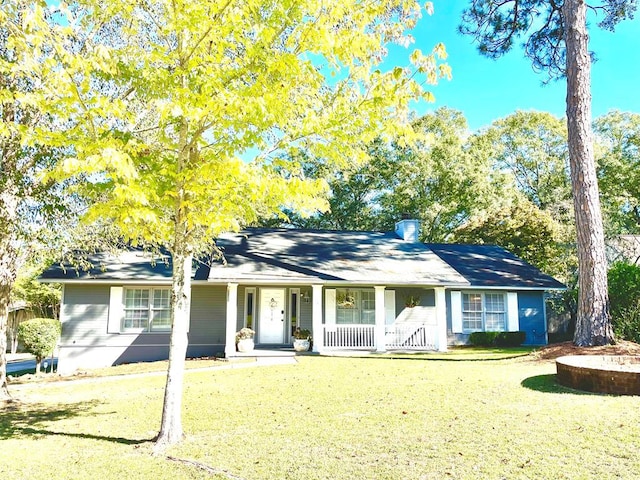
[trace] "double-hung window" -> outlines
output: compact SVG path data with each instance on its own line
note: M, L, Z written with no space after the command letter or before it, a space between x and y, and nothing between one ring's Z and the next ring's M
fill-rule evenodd
M336 294L336 323L341 324L375 324L375 294L373 290L365 289L337 289Z
M372 290L361 290L361 323L366 324L375 324L375 292Z
M507 317L505 296L504 293L474 293L462 293L462 327L465 332L484 331L505 331Z
M127 332L140 332L169 331L171 327L170 314L170 290L167 288L126 288L124 296L124 316L122 326L122 331Z

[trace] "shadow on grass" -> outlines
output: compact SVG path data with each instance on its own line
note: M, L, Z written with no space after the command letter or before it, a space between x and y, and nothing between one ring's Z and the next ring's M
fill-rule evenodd
M88 433L83 433L56 431L45 428L40 424L55 422L85 415L96 405L98 401L69 404L24 403L19 401L13 401L0 405L0 440L22 435L37 437L62 436L106 441L128 445L144 444L154 439L131 439L96 435Z
M356 354L343 354L325 355L331 358L340 358L351 359L355 358L364 359L397 360L426 361L451 362L486 362L501 361L522 358L529 356L531 352L523 353L495 354L476 354L472 353L462 354L441 354L435 353L431 354L417 353L393 353L371 354L360 355Z
M593 393L584 391L576 390L558 384L556 380L556 374L548 374L544 375L540 375L527 378L521 382L522 386L531 390L547 393L558 393L580 395L593 395Z

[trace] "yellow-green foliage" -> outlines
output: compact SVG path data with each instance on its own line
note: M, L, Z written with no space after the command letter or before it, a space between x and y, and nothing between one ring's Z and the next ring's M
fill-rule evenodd
M368 159L366 144L378 136L410 143L417 137L411 126L410 105L415 101L433 98L423 87L450 73L447 66L439 62L447 53L440 43L428 54L407 51L405 66L386 71L380 66L390 43L411 44L407 31L415 25L425 9L416 1L388 0L363 4L359 0L274 2L267 0L220 2L215 0L139 2L86 0L72 10L62 9L69 38L82 38L82 57L66 52L64 67L76 87L69 99L83 124L67 136L77 153L58 170L59 178L92 176L84 192L99 198L90 208L89 218L110 218L126 237L178 249L207 250L213 237L281 211L282 207L304 214L326 209L326 182L305 177L299 164L300 153L321 159L335 169Z

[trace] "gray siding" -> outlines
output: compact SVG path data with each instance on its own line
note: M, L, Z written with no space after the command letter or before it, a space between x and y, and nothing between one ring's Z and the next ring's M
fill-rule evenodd
M70 285L64 286L64 302L61 314L62 328L61 345L74 344L80 344L93 345L105 343L110 335L107 334L107 328L110 286L106 285Z
M311 288L307 287L300 287L300 293L306 292L309 296L309 301L307 302L300 298L300 329L306 329L312 332L312 307L313 301L312 296L312 292Z
M205 344L209 345L212 344L224 345L225 341L226 321L226 287L222 286L197 286L192 287L191 314L189 340L190 345Z
M238 294L238 304L236 324L236 331L239 331L244 325L244 319L246 307L246 289L252 287L239 286L237 296ZM257 313L257 288L256 290L256 296L254 299L254 307ZM225 291L226 293L226 287L224 287ZM226 294L225 296L225 303L226 301Z
M64 290L64 301L61 314L62 326L62 335L60 345L60 371L64 373L73 371L79 368L89 368L134 362L159 360L168 358L169 346L169 333L107 333L109 309L110 285L82 285L66 284ZM226 298L226 287L212 286L192 286L191 317L187 355L193 357L218 355L224 352Z

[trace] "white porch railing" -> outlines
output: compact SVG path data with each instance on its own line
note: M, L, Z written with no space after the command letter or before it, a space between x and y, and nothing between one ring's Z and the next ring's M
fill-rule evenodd
M438 350L437 342L438 336L437 326L426 324L422 322L404 322L385 326L385 349L390 350ZM336 350L375 350L375 325L347 324L323 326L324 334L324 348Z
M355 350L360 349L367 350L371 350L375 348L375 326L368 324L339 324L330 326L324 325L324 347L328 349L344 349Z
M385 339L386 349L391 350L438 350L437 338L438 331L436 325L432 325L421 322L403 322L385 326Z

